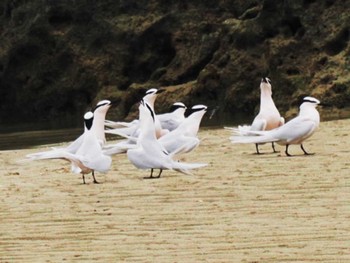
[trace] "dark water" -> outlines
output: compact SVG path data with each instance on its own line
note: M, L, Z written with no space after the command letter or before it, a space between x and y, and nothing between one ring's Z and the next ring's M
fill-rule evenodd
M75 140L83 131L83 120L76 120L72 118L62 118L54 122L18 123L5 124L1 123L0 126L0 150L24 149L34 147L38 145L51 144L55 143L68 142Z
M32 148L41 145L59 143L68 143L73 141L83 133L83 125L82 123L80 128L72 127L71 123L60 123L61 127L66 127L63 129L59 129L57 123L54 126L50 123L31 123L25 124L0 125L0 150L10 150ZM201 123L201 128L221 128L224 126L230 126L245 122L241 118L233 120L228 116L218 117L217 115L213 115L211 119L209 116L204 116Z
M34 131L11 132L7 133L0 133L0 150L8 150L30 148L39 145L57 143L64 142L68 142L72 141L78 137L83 131L81 128L75 128L73 129L46 130Z

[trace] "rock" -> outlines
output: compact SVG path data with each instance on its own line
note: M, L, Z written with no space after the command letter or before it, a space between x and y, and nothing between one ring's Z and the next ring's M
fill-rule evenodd
M118 101L118 106L110 111L111 117L120 120L137 116L137 102L148 87L167 88L167 93L161 95L156 105L157 111L165 112L174 101L182 101L190 106L201 103L217 108L218 119L240 118L242 114L249 120L258 111L259 97L259 85L261 77L269 76L272 80L274 100L283 115L292 116L298 109L298 100L305 95L313 95L332 104L333 108L322 110L324 114L334 117L345 117L341 112L349 112L349 31L350 17L348 13L350 1L323 0L319 1L242 1L200 1L192 0L181 3L174 1L52 1L46 0L20 1L6 0L0 7L0 32L2 39L0 43L0 117L3 122L17 122L24 119L41 121L54 119L67 120L76 120L92 105L104 97Z

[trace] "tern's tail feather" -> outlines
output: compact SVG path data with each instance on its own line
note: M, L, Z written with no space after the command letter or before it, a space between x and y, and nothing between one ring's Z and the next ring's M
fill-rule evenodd
M57 159L61 158L65 158L64 156L66 152L62 149L57 148L49 151L40 152L26 155L26 157L32 160L38 160L49 159L53 159L57 158Z
M110 134L117 135L126 138L130 140L132 140L136 141L138 139L135 137L134 136L136 130L132 126L131 130L130 128L121 128L105 130L105 133Z
M251 136L245 135L231 136L230 139L232 143L265 143L279 141L268 134L264 134L266 135L260 135Z
M105 120L105 126L112 128L121 128L130 127L137 124L138 122L138 120L135 120L131 122L124 122L118 121L118 122L107 120Z
M244 135L250 134L249 133L250 129L251 131L251 126L249 125L242 125L238 126L238 130L237 128L239 134Z
M196 169L207 166L207 164L203 163L189 163L177 162L175 161L173 166L173 170L177 170L175 171L181 172L185 174L191 174L189 170Z
M29 153L26 157L30 159L31 160L35 160L54 159L64 159L70 161L74 163L78 163L86 161L85 158L84 158L80 156L80 158L75 154L70 153L63 149L58 149L54 150L42 152L30 154Z
M113 155L117 154L126 153L128 150L136 148L137 146L135 143L131 142L128 140L124 140L116 144L106 145L103 150L102 150L105 155Z
M225 129L230 130L235 134L243 136L250 135L251 130L251 126L249 125L240 125L237 127L224 127Z

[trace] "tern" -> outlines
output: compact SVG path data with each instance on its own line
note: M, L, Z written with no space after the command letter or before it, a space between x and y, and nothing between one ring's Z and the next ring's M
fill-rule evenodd
M271 82L269 78L266 77L261 79L260 88L261 93L260 96L260 107L259 112L252 122L251 126L239 126L238 129L241 135L249 134L248 130L249 131L265 131L274 129L283 125L285 121L283 117L281 117L279 112L275 105L275 104L272 98L272 91ZM256 150L257 154L260 154L259 148L259 144L256 142ZM272 143L273 152L276 152L273 141Z
M93 111L94 115L94 119L91 130L94 131L98 141L101 146L103 146L106 142L105 134L104 129L104 124L106 115L109 109L113 104L111 101L107 100L101 100L103 101L99 101ZM83 134L70 144L65 150L71 153L76 153L83 141L84 133Z
M129 123L106 121L106 125L110 127L116 127L118 128L106 130L105 133L107 133L117 135L128 138L128 137L132 136L133 137L138 137L140 126L139 120L135 120ZM154 112L154 104L156 99L158 95L164 91L166 91L162 89L158 89L152 88L148 90L147 90L142 100L146 102L152 109ZM156 116L155 119L155 126L157 139L158 138L159 138L170 131L166 129L163 129L159 120Z
M94 132L98 142L101 147L105 144L106 140L104 130L104 125L105 117L109 108L113 105L113 102L107 100L99 101L94 109L94 117L91 129ZM66 147L64 148L51 147L53 148L49 151L31 154L31 158L37 158L45 156L53 155L54 153L59 151L66 152L73 154L77 153L82 144L84 140L85 132ZM72 170L76 169L75 168L73 162L72 164ZM44 159L46 158L41 158Z
M163 170L167 169L170 170L175 170L186 174L190 174L189 170L205 166L208 164L192 163L185 163L176 161L172 158L178 151L181 151L181 147L176 151L169 154L159 142L156 137L155 124L155 115L151 106L146 102L142 100L139 106L140 116L140 134L137 140L137 144L136 148L127 150L127 157L133 165L139 169L151 169L151 173L149 178L159 178ZM160 169L159 176L153 177L153 169Z
M172 153L179 150L178 149L183 146L187 146L182 148L181 152L177 153L186 153L191 151L199 145L200 141L197 137L197 135L202 118L207 111L207 106L203 105L196 105L191 108L191 114L174 130L165 135L158 139L159 143L165 148L167 152Z
M305 155L311 154L306 151L303 146L303 142L307 139L314 134L319 125L320 121L320 117L319 113L316 108L320 103L320 101L313 97L305 97L300 107L299 115L282 126L272 130L266 131L249 131L249 134L245 136L243 135L230 137L231 143L253 143L260 144L258 143L276 142L281 145L286 145L285 153L287 156L291 156L288 152L289 145L300 145L301 148Z
M158 114L157 117L161 123L161 127L166 130L171 131L175 130L185 119L185 115L184 115L187 108L182 102L176 102L170 107L170 112L161 114Z
M111 157L103 154L101 146L95 132L92 130L94 119L94 115L91 111L84 114L84 121L85 127L84 129L83 140L81 144L76 153L72 153L63 148L53 149L53 150L44 152L31 154L26 156L32 160L55 159L63 159L69 161L71 164L72 172L82 174L83 183L85 184L85 174L92 173L93 181L94 183L98 183L94 175L94 171L105 173L110 169L111 165Z

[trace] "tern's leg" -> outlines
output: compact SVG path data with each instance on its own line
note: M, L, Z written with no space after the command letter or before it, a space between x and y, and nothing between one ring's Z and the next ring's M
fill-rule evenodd
M278 151L275 150L275 145L273 141L272 144L273 153L277 153Z
M160 178L161 174L163 170L161 168L159 173L158 176L153 177L153 170L154 170L152 167L151 171L151 175L148 177L144 177L144 179L156 179Z
M82 173L83 184L86 184L85 179L84 173L83 175Z
M149 177L144 177L144 179L153 179L154 178L153 175L153 170L155 169L151 168L151 173Z
M301 148L303 151L305 155L312 155L315 153L310 153L306 152L306 151L301 143Z
M162 173L163 169L160 169L160 171L157 177L154 178L160 178L160 177Z
M260 154L258 144L256 144L255 143L256 149L257 154Z
M288 153L288 149L289 145L287 143L286 147L285 154L290 157L291 155L292 157L292 155Z
M94 175L94 171L92 171L93 181L93 183L98 184L100 183L96 180L96 179Z

